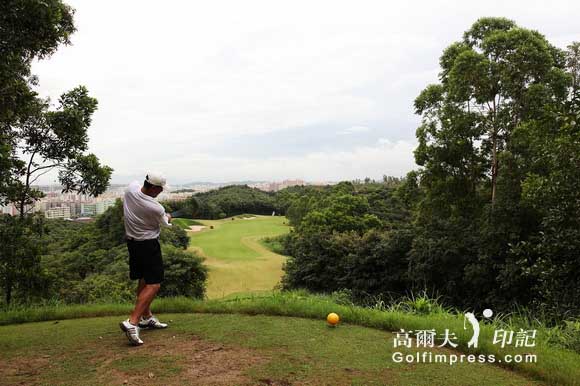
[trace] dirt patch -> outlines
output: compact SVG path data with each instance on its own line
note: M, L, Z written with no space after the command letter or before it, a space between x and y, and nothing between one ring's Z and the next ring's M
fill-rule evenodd
M192 225L188 227L191 232L198 232L207 227L205 226L195 225Z
M103 374L103 380L108 379L112 384L127 385L159 385L161 381L163 385L249 385L254 383L245 373L249 368L266 363L268 359L250 350L207 341L195 336L184 338L171 338L159 340L154 342L150 341L144 345L131 350L136 355L144 354L151 357L152 363L158 363L167 362L167 358L176 358L171 364L179 369L172 374L168 374L163 366L142 371L133 371L120 370L110 365L123 359L124 355L117 355L102 363L98 372Z
M99 339L98 344L91 344L62 353L47 355L43 353L30 353L0 360L0 385L21 386L52 384L49 380L56 381L64 377L79 385L89 384L154 386L209 385L253 385L257 383L246 374L248 369L265 364L272 360L252 350L208 341L192 335L152 334L144 335L147 339L145 345L138 347L130 347L124 338L116 335L111 341ZM75 371L79 371L79 376L75 379ZM68 374L72 367L77 368Z
M0 374L3 379L0 383L9 382L5 384L15 385L27 385L34 384L37 378L45 368L50 367L50 356L44 355L45 356L31 358L29 357L16 357L5 360L0 360Z

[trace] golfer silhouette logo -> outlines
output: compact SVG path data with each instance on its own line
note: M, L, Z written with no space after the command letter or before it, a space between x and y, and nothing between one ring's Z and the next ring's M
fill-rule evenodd
M468 312L464 314L464 330L467 330L466 323L468 320L472 327L473 331L473 336L467 344L469 349L470 347L478 348L478 342L480 331L479 321L472 312ZM490 309L485 309L483 312L483 316L486 318L490 318L493 314L493 311Z
M479 323L477 319L473 313L469 312L467 312L464 316L464 330L467 329L466 324L466 320L469 321L472 326L473 330L473 335L469 342L467 343L468 347L472 347L477 348L478 346L478 342L480 330Z

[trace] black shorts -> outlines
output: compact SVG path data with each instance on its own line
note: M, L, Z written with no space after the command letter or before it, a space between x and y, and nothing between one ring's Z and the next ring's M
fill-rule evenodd
M132 240L127 240L127 245L129 253L130 279L135 280L143 278L146 284L156 284L161 283L164 279L164 270L160 245L158 239L151 239L140 241Z

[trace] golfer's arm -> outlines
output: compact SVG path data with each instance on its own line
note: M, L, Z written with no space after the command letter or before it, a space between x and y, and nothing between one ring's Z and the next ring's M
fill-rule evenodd
M169 223L169 217L164 211L160 219L160 223L162 226L169 227L173 225Z

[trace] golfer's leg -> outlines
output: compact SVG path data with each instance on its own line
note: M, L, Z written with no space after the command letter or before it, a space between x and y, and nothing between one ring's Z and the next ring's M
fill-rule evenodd
M142 312L142 317L146 319L152 316L152 311L151 313L150 307L151 301L147 306L147 307L143 313Z
M141 314L145 317L149 317L153 314L152 313L150 309L150 306L160 288L160 284L154 284L158 287L157 288L155 292L147 301L145 311Z
M149 307L160 287L160 284L146 284L142 290L141 290L137 299L136 305L130 317L130 322L135 325L137 325L141 316Z
M142 277L139 281L138 287L137 290L137 297L138 299L139 295L143 289L144 289L146 284L143 278ZM145 318L150 317L152 314L150 308L150 306L148 306L142 315Z
M143 278L141 278L140 280L139 278L138 286L136 292L137 298L139 297L140 293L144 288L146 284Z

